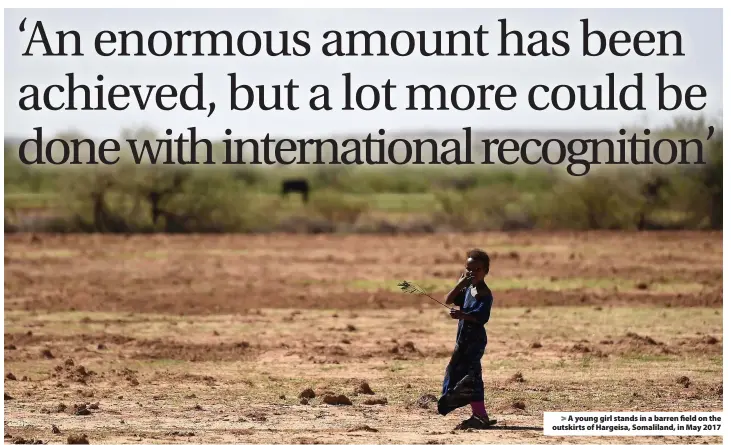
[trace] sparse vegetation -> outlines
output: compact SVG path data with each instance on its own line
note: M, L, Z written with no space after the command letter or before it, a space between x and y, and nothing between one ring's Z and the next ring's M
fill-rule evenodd
M613 168L597 165L588 176L574 178L560 168L548 169L541 166L388 166L384 167L322 166L292 166L276 168L246 165L239 167L147 167L131 164L103 168L29 167L20 164L14 147L5 146L5 231L38 230L65 232L115 232L142 233L298 231L372 231L449 230L456 231L534 229L613 229L630 230L669 229L722 229L722 159L723 137L721 129L705 144L704 164ZM702 118L676 120L675 124L652 133L656 136L677 139L687 136L704 138L708 122ZM281 180L294 176L306 178L311 183L312 201L304 205L296 196L279 196Z

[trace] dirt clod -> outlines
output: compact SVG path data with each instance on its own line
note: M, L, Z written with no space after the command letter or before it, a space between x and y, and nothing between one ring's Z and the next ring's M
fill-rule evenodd
M311 388L305 388L299 395L300 398L309 399L316 397L315 391Z
M354 325L350 324L349 323L346 327L347 331L354 332L352 331L356 331L356 327Z
M524 375L523 377L522 372L517 372L511 376L509 380L509 381L514 382L518 382L520 383L525 382Z
M52 433L55 434L61 434L61 432L57 425L52 425L51 428Z
M10 372L8 372L5 377L6 377L7 380L17 380L14 374Z
M300 404L303 405L308 405L309 403L309 399L304 397L300 399Z
M576 343L578 344L574 344L570 350L572 352L587 353L591 352L591 349L587 346L582 344Z
M516 409L523 410L525 410L526 406L525 402L521 401L514 401L511 406Z
M41 357L44 358L49 359L53 359L54 357L54 356L50 350L51 349L43 349L41 352Z
M74 415L91 415L91 411L89 410L85 404L74 405Z
M185 432L177 431L173 431L166 434L169 436L186 437L194 437L196 433L192 432Z
M75 363L73 359L71 358L69 358L64 361L65 366L70 367L74 366Z
M348 431L349 432L363 431L370 432L378 432L378 430L374 428L364 424L360 425L349 428Z
M12 439L11 443L16 444L43 444L43 441L39 439L26 439L22 437L19 436Z
M415 403L416 405L417 406L423 409L430 409L432 403L437 403L439 399L435 396L431 394L424 394L417 399Z
M262 422L264 422L268 419L263 414L257 413L251 413L246 416L255 421Z
M542 346L543 345L539 342L535 342L531 343L530 347L534 349L541 348Z
M703 343L711 345L716 344L720 341L715 337L711 336L704 336L702 340Z
M88 438L85 434L83 435L76 434L72 434L67 437L67 444L89 444L89 442Z
M690 379L686 376L680 376L676 381L677 383L682 385L687 388L691 385L691 383Z
M323 398L323 403L334 405L352 405L352 403L348 397L342 394L336 396L334 395L325 395Z
M648 336L644 336L644 337L633 332L629 332L626 334L626 338L627 337L633 341L649 345L661 345L663 344L656 341L652 338Z
M369 398L363 401L364 406L365 405L385 405L388 403L386 398L384 397L377 397L373 398Z
M640 290L645 290L649 288L648 284L644 282L641 282L636 285L636 288Z
M5 391L4 396L4 400L13 400L14 398L7 393Z
M371 395L375 394L373 390L370 387L368 382L367 381L363 381L358 384L358 385L355 390L355 394L364 394Z

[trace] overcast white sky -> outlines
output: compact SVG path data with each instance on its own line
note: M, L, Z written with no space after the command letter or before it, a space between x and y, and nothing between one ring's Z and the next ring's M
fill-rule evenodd
M457 9L453 10L256 10L252 9L224 10L77 9L61 10L5 10L5 136L30 137L35 126L43 126L45 134L74 129L95 137L118 136L121 128L149 125L161 132L170 127L177 134L189 126L196 126L201 136L222 137L224 129L231 128L235 136L261 137L266 134L294 136L324 136L335 133L366 132L424 129L433 130L456 130L464 126L489 129L605 129L614 131L629 123L660 123L670 119L673 113L654 111L656 100L656 73L665 72L668 80L682 86L701 84L707 88L707 114L718 116L722 110L722 10L572 10L568 9L540 10ZM147 35L155 30L227 30L236 35L245 30L308 30L312 51L307 57L153 57L102 57L93 53L94 35L103 30L117 31L135 29ZM106 89L115 84L171 84L181 87L194 81L193 73L205 72L205 103L216 101L216 111L208 119L205 112L140 110L131 105L127 111L21 111L18 107L21 87L29 83L42 87L65 82L65 73L74 72L78 81L97 86L96 75L103 75ZM484 57L324 57L319 53L325 30L382 30L388 34L399 30L420 31L476 30L481 25L490 32L485 40L491 55ZM633 81L633 73L644 72L646 111L531 111L526 99L529 87L535 84L596 84L610 71L621 81ZM517 106L511 111L405 111L403 86L422 83L446 85L512 84L518 91ZM581 57L581 18L588 18L592 28L605 31L676 30L682 32L684 57ZM300 111L228 111L229 72L236 72L240 82L252 84L285 84L292 78L300 87L296 96ZM526 34L534 30L568 30L571 53L565 57L497 57L500 27L498 19L506 18L510 27ZM352 72L354 82L382 85L388 78L397 88L393 103L401 110L343 111L343 72ZM76 30L81 34L83 57L22 57L36 21L41 19L50 38L59 30ZM317 83L330 86L332 111L309 111L309 88ZM26 32L19 32L20 21L27 17Z

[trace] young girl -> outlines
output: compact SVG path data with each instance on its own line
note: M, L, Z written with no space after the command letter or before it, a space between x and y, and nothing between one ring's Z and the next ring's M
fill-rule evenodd
M459 305L459 309L453 308L450 313L452 318L459 320L455 348L445 373L442 395L438 403L438 412L443 415L463 406L471 405L473 416L459 424L456 429L483 429L495 425L497 421L488 417L484 403L484 388L480 362L487 344L485 325L489 321L493 298L491 291L483 280L489 271L490 259L485 251L478 249L468 251L465 268L456 286L445 296L445 304Z

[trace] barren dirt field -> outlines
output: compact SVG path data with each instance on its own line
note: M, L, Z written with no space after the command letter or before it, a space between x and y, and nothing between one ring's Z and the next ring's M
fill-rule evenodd
M22 234L5 236L5 327L4 342L5 442L66 443L69 435L86 435L90 443L213 443L509 443L721 443L721 437L549 437L542 434L543 411L722 411L722 233L530 233L400 236L331 235L191 236L61 236ZM482 247L493 257L488 282L495 296L483 366L488 412L500 422L490 431L453 431L454 426L470 415L468 406L442 418L435 410L443 373L453 347L457 327L444 308L423 297L399 293L397 281L414 280L440 300L459 275L467 248Z

